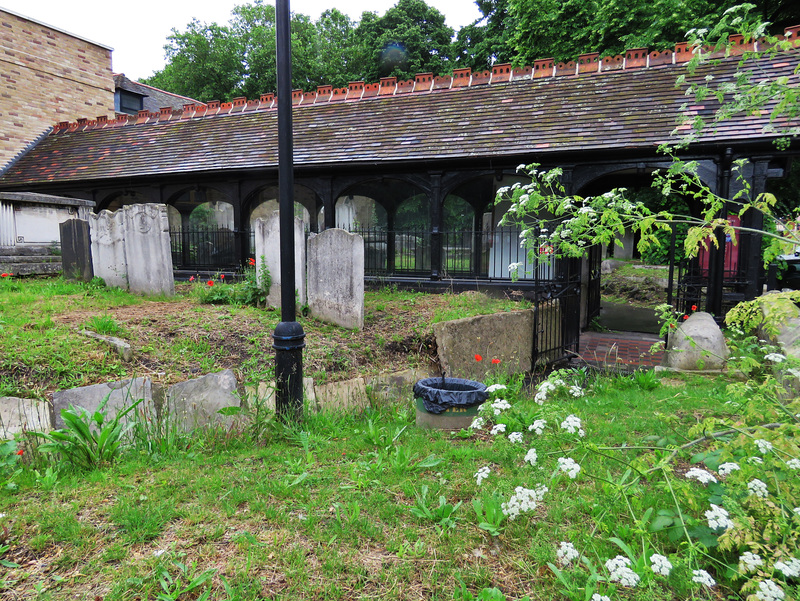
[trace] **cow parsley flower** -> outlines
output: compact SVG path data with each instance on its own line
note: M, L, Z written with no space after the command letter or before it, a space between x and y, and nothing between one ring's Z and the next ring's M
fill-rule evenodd
M568 432L573 434L577 433L579 436L583 437L585 434L584 430L581 427L581 421L578 417L573 414L571 414L561 423L560 427Z
M766 484L762 481L758 479L754 479L749 482L747 486L750 494L760 498L766 498L768 495L768 489Z
M533 424L529 425L528 430L534 432L538 435L541 435L546 427L547 423L545 419L539 419L535 420Z
M483 417L478 416L474 418L470 426L471 429L482 429L485 424L485 421Z
M575 398L579 398L584 396L584 391L581 387L576 385L572 385L569 389L570 394Z
M510 498L508 502L502 503L501 508L503 512L510 520L514 520L521 513L535 510L539 502L543 499L544 495L548 490L546 486L542 485L538 485L535 489L527 489L521 486L515 487L515 494Z
M491 393L502 390L506 390L507 388L505 385L501 384L492 384L486 388L486 393Z
M523 440L522 433L518 432L511 432L513 433L509 434L508 438L511 443L516 443L514 444L521 443Z
M758 448L760 453L763 455L773 450L773 446L771 442L763 439L755 439L754 442Z
M800 516L800 507L796 507L792 510L795 515Z
M580 470L580 465L575 462L574 459L567 457L568 458L561 457L563 458L558 458L559 469L564 472L572 479L576 478L576 477Z
M530 448L527 452L523 460L533 466L537 463L538 457L537 452L534 448Z
M499 399L491 403L492 410L495 416L499 416L503 410L510 409L511 407L510 403L504 399Z
M783 573L786 578L796 578L800 577L800 559L792 558L787 561L779 561L775 563L775 568Z
M572 543L563 541L560 544L556 554L559 563L563 566L569 565L573 560L577 559L580 555Z
M763 559L757 554L748 551L743 553L739 558L740 572L746 573L755 571L758 567L763 565Z
M656 574L667 577L670 573L673 567L673 566L666 556L658 554L653 554L650 558L652 571Z
M794 470L800 470L800 459L794 458L793 458L786 461L786 466Z
M693 574L692 581L711 588L715 586L716 582L707 571L703 570L693 570Z
M775 363L780 363L786 360L786 358L784 355L777 353L771 353L764 356L765 361L771 361Z
M720 476L725 477L734 471L740 470L740 466L734 462L727 462L722 464L721 464L717 470Z
M490 431L491 435L496 435L499 433L503 433L505 432L507 427L506 424L496 424Z
M153 551L153 556L158 557L159 557L165 553L166 552L164 549L161 549Z
M759 589L755 593L755 597L761 601L781 601L785 598L785 594L782 588L772 580L764 580L759 583Z
M712 503L711 505L711 509L705 512L709 527L713 530L720 529L728 529L734 526L733 520L730 520L728 512L724 508Z
M482 481L487 478L491 472L490 468L487 466L485 466L478 469L478 471L473 475L476 479L478 485L481 485Z
M618 582L622 585L631 588L635 587L639 583L640 579L639 575L634 572L630 567L631 561L626 557L618 555L614 558L606 561L605 565L609 573L609 582Z
M753 456L754 457L749 457L747 460L749 463L759 465L763 464L763 460L762 458Z
M542 405L547 398L549 394L557 389L557 385L553 382L549 381L545 381L540 384L534 397L534 401L540 405Z
M605 595L602 595L598 593L594 593L592 596L591 601L611 601L609 596Z
M699 468L691 468L686 472L685 477L688 479L693 479L697 480L702 484L706 485L710 483L716 483L717 481L713 475L707 471Z

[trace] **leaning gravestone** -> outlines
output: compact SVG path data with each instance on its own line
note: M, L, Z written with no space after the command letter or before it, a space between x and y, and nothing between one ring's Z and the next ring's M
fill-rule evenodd
M107 285L118 287L140 294L174 294L174 284L166 204L138 204L126 206L113 213L104 210L97 215L90 215L89 221L93 269L96 276L103 278Z
M330 229L311 237L308 242L308 304L311 315L323 321L351 329L363 329L364 321L364 241L360 235L350 233L342 229Z
M91 281L94 276L92 265L91 244L88 221L79 219L69 219L59 224L62 259L62 272L65 279L87 282Z
M674 331L670 334L665 355L665 366L677 369L694 371L699 370L719 370L724 368L729 354L729 350L725 342L723 334L711 315L706 312L695 312Z
M241 407L241 400L237 391L237 381L234 373L230 369L217 373L209 374L199 378L174 384L169 389L160 416L161 420L168 420L181 430L189 432L197 428L217 423L231 424L234 418L225 417L219 413L219 410L231 407Z
M89 221L92 263L94 275L103 279L108 286L128 289L127 267L121 222L122 218L122 213L118 211L113 213L104 209L98 214L89 214Z
M271 284L267 299L267 304L272 307L280 307L281 303L280 235L279 212L275 211L269 219L256 219L255 226L256 274L260 274L262 263L266 264L271 280ZM306 304L306 250L304 224L300 218L294 217L295 261L295 288L297 292L298 303Z
M135 204L121 208L124 217L122 221L129 290L134 293L174 295L173 269L169 233L169 224L166 204Z

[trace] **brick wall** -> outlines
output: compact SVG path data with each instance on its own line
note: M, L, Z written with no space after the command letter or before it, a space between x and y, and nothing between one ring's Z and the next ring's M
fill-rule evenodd
M111 64L111 49L0 9L0 169L49 127L60 121L73 121L80 117L114 116L114 88Z

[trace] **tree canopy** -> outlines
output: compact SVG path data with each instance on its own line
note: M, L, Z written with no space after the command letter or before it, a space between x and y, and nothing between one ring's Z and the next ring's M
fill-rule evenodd
M307 90L326 83L341 88L351 81L374 82L387 75L407 79L422 71L442 75L462 66L482 71L498 61L530 65L535 59L552 57L560 61L573 60L583 53L617 54L635 47L668 48L685 39L685 32L691 29L713 29L727 9L737 4L735 0L519 0L475 0L483 16L455 33L442 14L423 0L400 0L383 15L365 11L357 23L335 8L324 11L316 21L300 13L292 13L292 87ZM239 95L253 98L276 89L275 42L275 7L260 0L234 7L229 24L190 22L182 32L174 28L165 45L167 66L146 80L147 84L204 101L215 99L226 101ZM773 31L782 32L785 26L800 24L800 5L793 0L755 0L753 11L760 19L773 22Z

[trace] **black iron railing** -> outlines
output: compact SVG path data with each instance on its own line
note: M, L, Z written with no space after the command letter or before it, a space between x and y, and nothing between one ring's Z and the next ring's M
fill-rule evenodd
M241 263L241 232L224 229L202 229L192 230L170 229L170 241L174 269L218 270L237 268Z
M365 248L365 275L370 276L430 276L434 271L442 278L466 278L511 280L513 276L508 266L514 266L514 273L518 279L528 282L535 280L549 281L555 277L558 261L537 261L536 257L546 258L552 250L547 246L532 252L520 245L519 230L512 228L498 228L490 232L462 230L436 233L426 230L388 230L384 228L344 228L363 237Z

